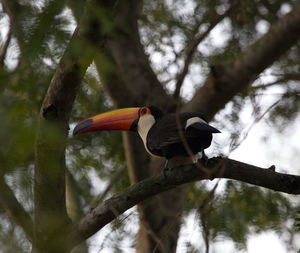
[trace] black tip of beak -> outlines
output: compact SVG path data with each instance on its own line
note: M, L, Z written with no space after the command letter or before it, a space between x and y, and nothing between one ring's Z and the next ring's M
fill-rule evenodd
M214 127L213 127L209 125L210 129L211 132L214 133L221 133L221 131L220 131Z
M213 127L209 125L207 125L207 131L211 132L212 133L221 133L221 131L220 131L214 127Z
M212 133L221 133L221 131L220 131L214 127L210 125L207 125L208 132L209 131Z
M196 123L192 124L192 125L188 127L188 129L190 128L195 129L206 132L215 133L222 133L219 130L206 123Z
M87 119L89 120L86 120L77 124L73 131L73 136L75 136L77 134L83 132L81 131L88 127L92 125L93 124L93 120L91 119Z

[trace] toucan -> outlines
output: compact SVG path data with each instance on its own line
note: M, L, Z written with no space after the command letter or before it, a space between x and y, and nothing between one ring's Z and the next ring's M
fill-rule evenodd
M220 133L220 131L209 124L205 119L203 114L198 112L190 112L165 114L158 108L154 106L147 106L143 107L126 108L109 111L90 117L78 123L73 130L73 135L94 131L113 130L118 130L137 131L142 140L146 150L151 155L167 158L165 169L168 165L168 161L174 158L181 157L189 158L191 154L194 155L200 154L200 158L204 156L204 149L208 148L211 144L213 133ZM196 163L195 157L191 160Z

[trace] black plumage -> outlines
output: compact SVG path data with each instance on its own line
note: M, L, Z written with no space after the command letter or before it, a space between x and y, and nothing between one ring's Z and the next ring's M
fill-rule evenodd
M155 117L155 123L150 129L147 135L147 147L150 152L155 155L164 157L169 160L171 158L177 156L188 156L188 152L184 142L186 143L193 154L197 154L210 146L212 139L212 133L218 133L219 131L215 128L209 125L201 113L194 112L187 112L189 113L172 114L164 115L160 114L159 117ZM193 118L199 119L198 121L190 124L186 129L187 121ZM150 107L151 112L154 110ZM155 112L151 114L155 116Z

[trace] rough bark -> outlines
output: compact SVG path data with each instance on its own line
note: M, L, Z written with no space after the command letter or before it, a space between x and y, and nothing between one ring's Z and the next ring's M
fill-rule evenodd
M221 158L218 157L209 159L204 168L204 164L188 165L174 168L166 172L165 178L160 175L153 176L129 187L120 194L109 199L91 210L74 228L73 234L70 235L73 241L79 243L91 236L104 226L121 214L133 206L148 198L157 194L179 186L186 183L198 180L212 180L216 178L223 178L232 179L262 187L276 191L292 194L300 195L300 176L286 174L275 172L275 167L263 168L226 158Z
M149 60L141 43L138 28L138 23L137 23L141 8L141 1L126 1L122 0L114 7L117 15L116 20L116 30L117 32L108 37L107 43L114 58L118 66L119 71L126 85L133 95L139 99L139 103L148 104L153 103L164 108L168 108L172 103L171 97L167 95L150 66Z
M68 120L75 96L77 88L81 81L80 66L78 59L74 61L70 55L66 54L61 61L52 80L41 108L37 135L36 150L36 159L34 183L35 217L35 247L42 252L53 252L56 250L60 252L67 252L65 246L64 235L68 233L61 228L67 228L69 223L66 211L65 194L65 154L66 140L68 129ZM74 37L78 36L78 30L74 33Z
M300 5L297 5L291 12L273 24L267 33L260 39L250 46L244 51L232 62L225 65L213 66L211 73L204 85L198 90L192 100L184 106L184 111L193 111L197 110L201 111L206 115L208 119L212 119L215 114L220 110L238 93L247 87L257 78L259 74L263 71L290 49L294 45L299 41L300 35Z

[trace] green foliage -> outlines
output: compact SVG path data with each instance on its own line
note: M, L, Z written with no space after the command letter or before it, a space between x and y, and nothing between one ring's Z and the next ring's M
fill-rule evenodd
M292 90L291 94L284 98L282 100L276 108L272 111L270 115L270 119L279 130L279 131L283 131L287 124L291 121L296 120L300 107L299 94L293 93L293 91Z
M0 222L0 232L0 238L1 252L5 253L24 252L30 252L30 245L26 239L24 239L24 234L19 227L15 226L15 224L11 223L5 219L1 219Z
M291 218L291 205L286 197L278 193L264 190L257 187L251 186L245 184L228 181L222 196L213 203L211 211L208 218L208 223L211 227L212 238L215 238L219 235L223 235L232 239L241 246L245 246L247 236L250 232L257 233L271 229L279 232L280 231L285 228L285 222Z
M211 241L216 241L220 238L229 238L235 242L238 248L245 248L248 236L253 233L258 234L264 231L272 230L280 234L285 230L289 221L293 221L295 215L293 206L287 197L280 193L274 192L234 181L226 180L222 190L217 192L211 199L209 196L211 190L207 189L204 184L195 184L189 187L185 208L186 212L192 211L196 207L203 217L201 223L204 221L209 230L209 237ZM207 203L203 206L204 202Z
M300 211L298 211L296 215L295 221L295 225L296 229L300 231Z

